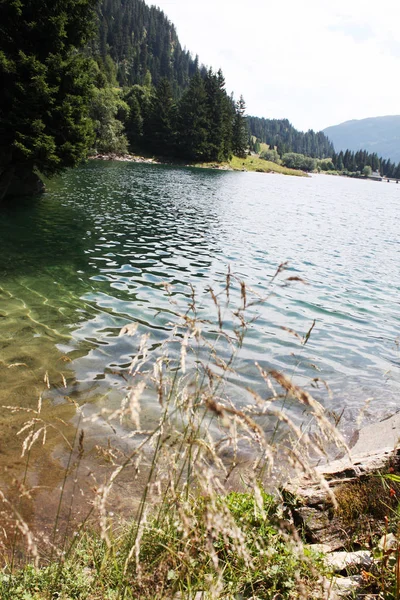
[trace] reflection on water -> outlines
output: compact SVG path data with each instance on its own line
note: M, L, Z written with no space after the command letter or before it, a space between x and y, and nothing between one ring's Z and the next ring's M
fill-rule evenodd
M304 384L317 377L328 381L334 395L332 400L322 385L313 392L331 409L339 413L344 409L343 422L351 427L365 401L370 398L367 419L397 410L400 358L396 341L399 334L399 260L400 187L321 176L307 179L130 164L93 162L50 183L48 193L35 201L2 209L0 220L0 405L34 408L43 392L44 410L69 422L74 414L74 403L116 406L125 392L121 376L137 348L132 338L118 337L119 328L130 322L139 322L139 334L149 333L155 346L168 336L173 311L182 310L190 299L192 283L198 292L200 315L207 317L215 312L211 297L205 292L207 285L223 285L228 266L262 295L269 292L271 278L280 262L289 262L288 276L300 276L309 282L275 289L275 293L259 311L257 322L250 329L231 384L233 396L240 402L243 388L254 383L254 361L296 374L297 381ZM21 414L1 409L2 465L17 463L21 440L14 435L22 422ZM305 333L316 318L312 337L304 349L282 326ZM42 463L43 482L56 469L60 456L53 450ZM43 379L47 371L51 385L49 390ZM151 400L147 409L151 419Z

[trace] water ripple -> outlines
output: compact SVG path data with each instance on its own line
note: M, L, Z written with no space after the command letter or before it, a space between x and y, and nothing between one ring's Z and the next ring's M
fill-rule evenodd
M172 298L183 305L190 295L189 283L197 288L204 317L213 311L212 303L204 292L207 285L223 284L228 266L262 294L268 293L271 277L280 263L289 261L289 275L303 277L309 284L278 288L265 306L259 307L257 323L250 328L233 382L239 403L241 388L252 383L255 372L254 361L295 373L302 384L317 376L328 381L334 393L333 400L321 389L314 392L333 410L345 409L344 417L351 421L369 397L373 397L369 416L397 411L400 381L400 358L398 344L400 316L398 266L399 262L400 186L321 176L307 179L116 163L91 163L52 182L47 196L21 209L8 208L1 217L0 232L0 344L9 360L32 353L50 358L54 348L71 356L78 384L85 390L96 380L97 389L115 383L109 372L129 365L133 345L118 337L118 329L128 321L139 321L141 331L150 333L155 344L167 337L171 318L171 297L163 284L171 284ZM316 325L305 349L281 327L292 328L304 336L315 318ZM44 336L51 337L52 345L37 343Z

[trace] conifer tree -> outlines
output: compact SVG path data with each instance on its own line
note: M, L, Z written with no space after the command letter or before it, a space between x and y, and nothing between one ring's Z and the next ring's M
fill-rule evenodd
M175 140L176 136L175 131L176 115L175 104L173 100L171 85L167 79L162 79L157 87L151 100L148 119L145 127L146 143L156 154L167 156L173 154L175 149Z
M93 74L90 61L75 51L87 41L92 29L96 0L64 0L60 2L49 2L45 0L3 0L0 4L0 78L2 82L2 91L0 97L0 199L10 194L32 193L39 190L39 181L35 173L35 168L49 176L77 163L85 157L93 138L91 122L87 115L91 94Z
M236 104L236 112L234 120L233 129L232 145L233 153L238 156L242 158L246 156L246 151L248 140L248 130L247 123L245 115L246 106L242 95L239 100Z
M224 93L217 78L210 67L204 79L204 83L207 99L207 124L208 134L207 138L208 142L207 147L207 160L218 160L220 157L220 153L222 134L223 121L222 106Z
M235 105L230 96L226 93L225 86L225 80L222 71L218 70L217 78L221 96L221 104L220 108L221 112L221 135L219 159L222 160L229 160L232 155L233 129L235 113Z
M209 146L208 142L209 128L208 111L207 94L205 88L204 81L198 71L191 79L189 88L183 95L179 104L178 132L179 138L178 152L180 156L192 160L207 160L209 155Z

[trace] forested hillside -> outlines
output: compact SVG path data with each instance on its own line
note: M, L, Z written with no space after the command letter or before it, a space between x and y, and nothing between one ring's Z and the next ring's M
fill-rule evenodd
M311 130L304 133L295 129L287 119L269 119L249 116L247 119L249 126L250 134L256 137L259 141L267 144L271 147L277 147L278 151L280 155L290 152L294 152L315 158L325 158L332 157L334 150L334 146L324 133Z
M202 64L180 45L175 28L160 9L147 5L143 0L102 0L97 10L97 34L88 48L90 54L97 63L98 73L90 114L95 126L96 140L93 149L100 153L146 152L160 156L174 157L190 161L221 161L229 159L234 154L244 157L248 142L248 135L244 100L235 101L226 90L222 71L215 72Z
M157 86L162 78L169 79L174 95L181 93L188 85L190 79L198 69L198 58L193 59L190 53L181 47L175 28L162 11L154 6L149 6L142 0L101 0L98 9L98 36L92 47L95 54L101 57L105 61L107 56L111 57L117 68L116 74L120 86L130 86L134 84L144 84L147 73L150 73L153 83Z
M0 77L6 84L0 100L0 198L10 193L32 193L40 187L36 172L50 176L78 163L91 154L122 154L132 152L198 162L225 161L234 156L245 157L249 149L260 153L262 141L270 147L260 155L268 161L307 171L334 169L343 173L366 174L371 170L380 170L384 175L400 177L400 166L373 153L335 152L332 143L323 132L299 132L286 120L246 117L245 99L235 100L226 88L223 73L204 66L180 45L175 28L162 11L139 0L69 0L62 3L49 3L44 0L19 0L0 4Z
M353 151L357 151L361 149L379 154L385 159L389 159L396 161L400 161L400 116L386 116L348 121L339 125L326 128L324 131L333 142L337 151L349 149Z

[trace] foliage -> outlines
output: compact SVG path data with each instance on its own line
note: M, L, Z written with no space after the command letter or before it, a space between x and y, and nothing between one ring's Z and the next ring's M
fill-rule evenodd
M98 36L91 46L93 55L104 61L109 56L117 67L117 78L120 86L145 85L147 72L151 74L153 84L157 87L164 77L169 80L175 98L179 97L188 86L190 79L198 69L198 58L193 59L191 55L186 49L182 49L174 26L160 9L155 6L149 6L142 0L102 0L98 7Z
M262 152L261 151L260 158L261 158L267 161L273 162L277 164L281 164L280 156L279 155L276 149L269 149Z
M389 160L383 159L375 153L371 154L364 150L353 152L347 149L345 152L341 151L338 154L334 153L332 157L332 161L335 167L339 171L354 173L363 173L366 166L367 167L371 167L371 171L379 172L382 177L400 178L400 163L397 165Z
M220 593L209 597L247 597L256 595L259 599L275 599L277 592L283 600L300 598L305 591L314 592L316 598L323 598L318 581L324 568L320 559L312 558L296 544L280 526L281 510L272 497L259 488L256 498L253 494L234 492L211 501L205 497L187 499L178 497L165 513L151 520L141 534L140 553L126 564L127 552L137 526L128 522L116 535L112 534L112 548L108 547L98 534L89 531L82 535L73 552L60 567L55 563L40 569L29 565L12 575L0 575L0 592L2 600L47 600L51 598L67 598L84 600L124 598L129 599L139 598L149 599L171 597L179 592L183 597L192 597L197 591L208 590L217 583L219 571L223 576L218 585ZM207 523L218 515L227 531L222 531L211 541L219 564L218 570L210 556ZM184 533L181 527L182 511L191 529ZM234 540L235 535L240 536L240 540ZM140 571L135 568L139 561Z
M247 156L245 159L234 156L229 162L230 167L234 170L241 171L247 171L267 173L277 173L285 175L298 176L307 176L303 171L288 168L279 164L262 159L255 156Z
M370 165L365 165L362 171L363 175L367 177L370 177L372 174L372 169Z
M316 169L317 161L310 157L295 153L288 153L283 155L282 160L282 164L288 168L299 169L308 172L314 171Z
M233 132L232 145L233 153L240 158L246 157L246 150L248 146L248 128L247 119L245 115L245 103L242 95L239 100L236 104L236 112L234 120L233 128Z
M312 129L304 133L296 130L287 119L268 119L250 116L248 118L250 134L258 138L260 142L268 144L271 148L278 147L280 151L280 155L293 152L316 158L322 158L331 157L334 151L333 145L323 132L319 132L315 133Z
M96 153L105 153L126 154L128 151L128 140L123 132L124 128L122 120L126 120L129 113L129 106L121 99L119 91L109 87L99 89L95 88L91 102L90 111L90 116L93 121L96 135L95 146Z
M92 128L88 113L94 71L90 60L74 50L85 44L92 30L94 0L67 0L61 3L50 3L43 0L8 0L0 3L0 75L2 82L2 92L0 100L0 177L11 169L31 172L36 168L46 175L57 173L67 166L73 166L85 157L92 140Z
M334 171L335 167L331 159L322 159L324 160L319 160L317 161L317 165L318 169L325 172L330 171Z

